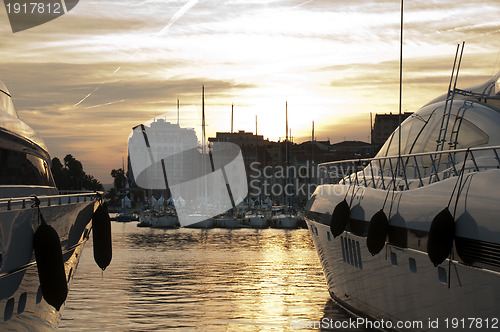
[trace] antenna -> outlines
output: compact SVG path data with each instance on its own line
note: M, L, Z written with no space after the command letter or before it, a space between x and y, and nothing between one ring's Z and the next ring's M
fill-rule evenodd
M313 143L315 138L314 135L314 119L312 122L312 141Z
M404 24L403 17L403 8L404 10L403 1L405 0L401 0L401 13L400 36L400 50L399 83L399 109L398 126L399 130L398 131L399 135L398 140L399 138L398 151L398 164L399 166L399 161L401 157L401 122L402 116L401 112L402 108L402 72L403 50L403 22Z
M314 142L315 138L314 133L314 119L312 122L312 130L311 147L311 180L313 179L314 175Z
M257 136L258 135L257 126L257 114L255 117L255 135Z

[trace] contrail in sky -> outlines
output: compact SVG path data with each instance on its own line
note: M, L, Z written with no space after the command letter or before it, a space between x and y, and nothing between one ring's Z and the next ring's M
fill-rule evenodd
M79 105L94 93L104 84L104 82L100 84L94 89L94 90L85 96L85 97L75 104L72 106L77 106ZM119 71L121 67L118 67L110 76L114 75L115 73Z
M310 0L305 2L290 8L290 10L293 9L300 7L309 3L315 0Z
M198 0L190 0L176 12L170 20L168 24L159 32L154 36L156 36L160 35L167 31L170 27L171 26L188 11L195 5L198 3Z
M173 16L165 27L160 31L153 36L157 37L166 32L167 32L170 27L179 19L185 14L195 5L198 3L198 0L190 0L180 8ZM78 106L98 90L104 83L104 82L97 86L94 90L85 96L85 97L72 106ZM115 103L117 102L110 102L112 103L102 104L85 108L86 109ZM111 75L111 76L115 74L121 67L118 67ZM142 3L148 2L147 0ZM118 102L122 102L122 100ZM308 2L313 1L311 0Z
M101 104L97 105L89 106L84 108L84 109L88 109L95 108L102 106L105 106L118 103L123 102L127 99L123 99L121 100L115 101Z
M77 106L87 99L87 98L99 89L99 87L103 84L101 83L100 85L96 87L93 91L86 95L85 97L75 104L72 106Z

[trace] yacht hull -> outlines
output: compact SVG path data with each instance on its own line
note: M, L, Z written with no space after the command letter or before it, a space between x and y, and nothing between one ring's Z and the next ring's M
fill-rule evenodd
M484 320L489 320L490 326L499 326L498 315L500 287L500 277L498 273L466 266L455 262L451 263L451 274L448 260L437 267L433 266L426 254L415 250L388 245L378 255L372 256L368 251L365 237L357 236L346 232L334 239L327 225L306 219L310 231L321 262L330 295L333 299L360 316L368 317L379 322L390 320L391 329L421 331L436 330L433 324L437 321L439 329L452 328L453 319L465 320L465 328L460 325L455 330L469 330L470 319ZM408 328L397 328L398 322L412 325ZM450 288L448 288L448 277L450 277Z
M500 253L498 216L499 210L495 202L500 199L498 191L488 191L484 188L497 188L500 184L500 171L495 169L464 175L463 190L458 200L453 199L450 211L457 204L455 222L456 226L455 239L451 255L437 266L433 265L427 253L427 244L430 226L435 216L448 204L456 181L456 177L417 189L389 194L384 211L388 215L389 227L384 247L378 254L372 255L367 247L367 235L371 217L383 207L387 191L373 188L362 187L351 189L346 185L321 185L310 200L306 220L322 265L331 297L352 311L380 322L389 322L389 329L423 331L450 328L457 330L466 330L482 328L500 328L498 309L500 305ZM334 238L330 227L332 211L344 198L351 203L350 221L343 233Z
M37 209L33 208L15 209L0 211L0 250L2 259L0 273L0 331L17 331L22 330L37 331L52 330L58 326L61 314L43 300L32 243L34 234L39 224ZM81 252L89 236L92 216L97 205L94 200L84 202L72 203L61 205L40 207L41 213L48 224L54 228L59 236L62 249L66 280L70 283L77 267Z

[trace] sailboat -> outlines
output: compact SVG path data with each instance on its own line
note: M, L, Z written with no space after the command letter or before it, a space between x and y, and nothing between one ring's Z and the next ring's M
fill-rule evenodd
M287 205L281 208L277 207L273 207L272 211L271 222L271 227L273 228L294 229L299 227L300 218L296 214L292 207L292 194L284 190L287 201ZM288 114L287 101L286 104L286 132L285 145L286 163L287 169L290 169L290 154L289 139L288 118ZM291 172L288 170L287 183L284 189L292 186Z
M240 211L241 207L235 204L231 204L233 205L231 209L214 217L214 227L231 229L244 228L248 227L240 215ZM231 127L230 132L233 133L234 104L232 104L231 109ZM237 199L238 201L242 201L242 199Z
M215 221L212 214L210 214L211 206L205 203L204 205L198 207L197 211L194 210L187 216L188 226L185 227L194 228L213 228L215 225ZM202 148L202 154L201 158L208 158L210 151L207 152L206 136L205 109L205 99L204 101L205 92L204 85L202 88ZM208 192L208 187L207 178L205 178L203 182L203 191L202 196L204 197L204 201L207 202ZM209 163L200 163L201 168Z
M202 228L208 228L213 227L213 217L235 207L247 193L247 187L243 180L246 176L241 149L235 144L227 142L218 142L210 146L207 153L205 129L204 98L204 86L202 92L202 151L200 152L198 141L194 129L182 129L161 119L157 121L156 117L147 130L144 124L134 127L129 139L129 155L135 182L139 187L160 190L167 190L169 196L175 200L176 213L180 226ZM168 135L164 135L164 128L171 129Z
M152 228L173 228L177 227L179 223L176 212L173 206L164 205L162 204L161 208L153 210L150 215L150 224Z

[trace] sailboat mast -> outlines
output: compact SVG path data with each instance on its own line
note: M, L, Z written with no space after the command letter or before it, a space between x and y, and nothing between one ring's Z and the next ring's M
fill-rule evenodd
M126 188L126 173L124 163L124 158L122 155L122 167L124 176L123 179L123 198L125 202Z
M311 147L311 173L310 182L308 183L312 183L314 178L314 149L315 145L314 142L315 138L314 133L314 119L312 122L312 128Z
M287 143L288 139L288 119L287 104L287 100L286 102L286 135L285 140Z
M314 143L315 139L314 132L314 119L312 122L312 137L311 144L312 142L311 147L312 145L311 154L311 162L313 167L314 165Z
M205 143L206 145L205 138L205 114L204 95L204 84L202 87L202 153L204 153L206 152Z
M370 143L373 144L373 116L371 111L370 114Z
M290 184L291 179L290 176L290 161L288 147L288 142L289 138L288 133L288 117L287 104L287 100L286 103L286 130L285 145L286 153L287 173L288 175L287 184ZM291 197L285 190L285 195L288 195L288 211L290 214L291 204Z

